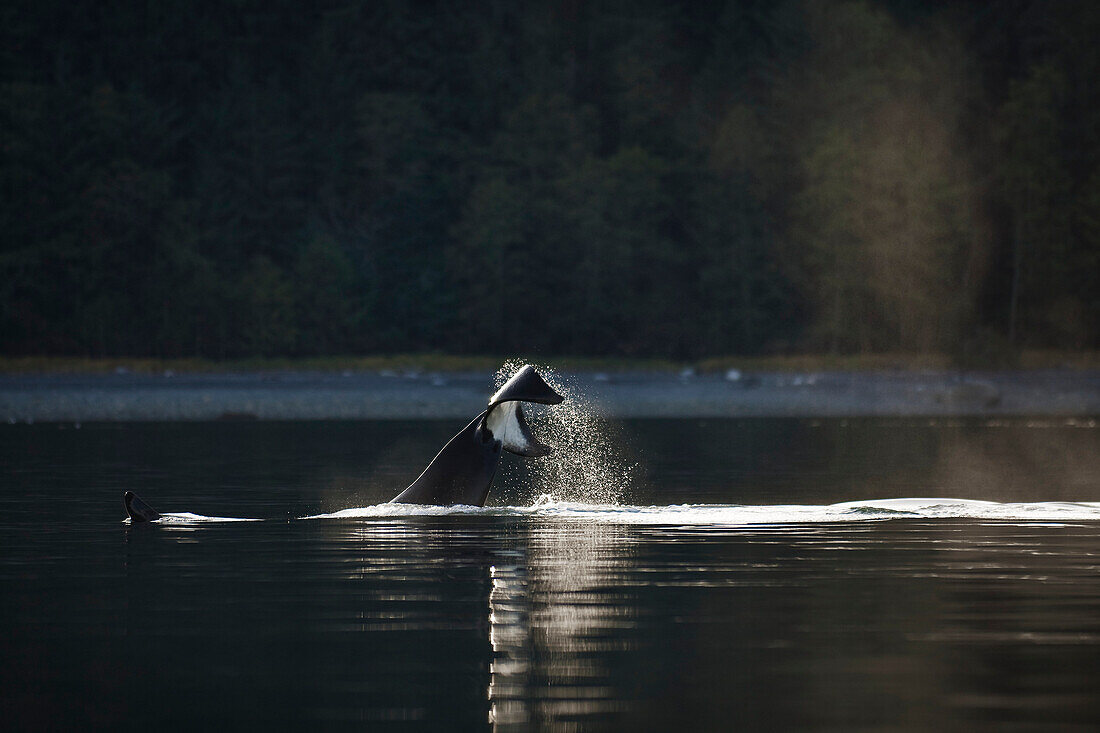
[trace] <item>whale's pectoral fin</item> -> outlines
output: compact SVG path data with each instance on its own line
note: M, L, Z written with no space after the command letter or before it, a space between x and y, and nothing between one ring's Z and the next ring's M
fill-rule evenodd
M124 505L131 522L135 523L140 522L150 522L160 519L161 515L154 510L131 491L125 491L123 497Z

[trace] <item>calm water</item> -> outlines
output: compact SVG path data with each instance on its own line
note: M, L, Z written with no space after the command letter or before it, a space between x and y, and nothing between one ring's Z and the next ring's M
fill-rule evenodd
M260 423L3 426L0 441L0 728L248 728L691 729L1096 730L1100 720L1100 504L1100 477L1100 429L1091 421L652 420L619 425L620 461L639 464L618 508L592 505L575 485L551 501L533 496L536 477L510 457L492 510L448 513L372 508L404 487L459 425L452 421L393 423ZM160 511L265 521L231 523L181 515L156 525L127 526L119 497L132 488ZM902 496L1009 502L868 502Z

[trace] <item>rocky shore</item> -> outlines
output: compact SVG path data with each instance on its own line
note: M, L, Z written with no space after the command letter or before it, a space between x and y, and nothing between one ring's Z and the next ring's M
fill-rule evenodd
M580 372L561 374L558 379L608 417L703 417L786 416L793 417L892 416L1100 415L1100 370L1056 370L977 372L889 372L743 373L733 370L721 374ZM274 420L466 418L480 411L492 389L490 373L363 372L165 373L154 376L121 372L103 375L40 374L0 376L0 418L11 422L145 421L258 419Z

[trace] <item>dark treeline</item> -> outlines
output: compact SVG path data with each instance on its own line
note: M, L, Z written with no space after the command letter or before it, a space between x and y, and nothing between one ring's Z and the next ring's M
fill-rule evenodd
M97 2L6 2L0 13L3 237L0 241L0 340L4 354L230 357L428 351L687 357L784 351L946 351L965 356L1021 346L1095 349L1100 343L1100 17L1094 2L1054 2L552 2Z

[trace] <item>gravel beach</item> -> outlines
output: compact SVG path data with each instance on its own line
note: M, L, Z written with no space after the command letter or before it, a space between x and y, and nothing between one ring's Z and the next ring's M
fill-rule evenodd
M1043 370L984 372L859 372L694 374L577 372L558 375L561 381L603 415L617 418L779 416L795 417L892 416L1100 415L1100 371ZM260 419L275 420L468 418L482 409L492 389L491 373L345 372L200 373L148 375L123 372L103 375L76 374L8 375L0 377L0 417L10 422L146 421Z

